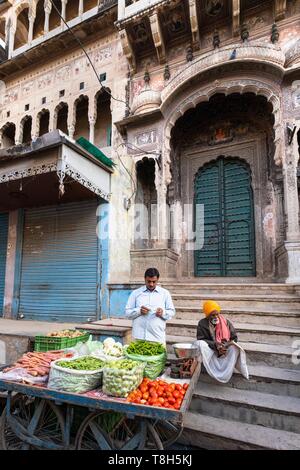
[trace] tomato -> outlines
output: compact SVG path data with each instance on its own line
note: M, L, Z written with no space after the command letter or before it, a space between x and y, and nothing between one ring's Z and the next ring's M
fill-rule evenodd
M172 383L171 385L170 383L170 387L173 393L174 389L175 391L176 385L176 384Z
M156 391L152 391L152 393L150 390L150 395L153 399L157 399L158 397L158 393L157 395Z
M158 401L159 403L164 404L165 402L164 398L160 397L159 396Z
M141 404L146 404L147 402L147 400L146 399L142 399L141 402Z
M162 387L158 387L157 390L157 394L158 396L162 396L163 394L163 388Z
M182 391L182 386L180 384L176 384L175 386L176 390L180 391L181 389Z
M164 387L165 386L165 382L161 380L158 381L159 385L159 386Z
M150 396L152 393L156 393L156 388L152 386L152 388L151 386L149 390Z
M136 404L141 404L141 399L137 398L134 400L135 405Z
M171 397L168 399L169 404L174 405L176 401L175 398Z
M136 397L138 398L142 398L142 392L139 390L137 390L136 393Z
M176 399L175 405L179 405L179 407L181 407L182 401L183 400L178 399L177 401Z
M173 393L173 397L177 399L178 398L180 397L180 394L178 390L175 390Z
M148 388L145 384L141 384L139 388L143 395L145 392L147 392Z
M155 400L156 399L150 398L149 397L148 404L148 405L152 406L154 404Z
M183 385L184 390L187 390L189 386L189 384L185 383Z
M174 409L179 410L181 406L181 405L177 403L174 405Z
M149 398L149 392L145 392L144 394L143 392L143 398L144 400L148 400Z

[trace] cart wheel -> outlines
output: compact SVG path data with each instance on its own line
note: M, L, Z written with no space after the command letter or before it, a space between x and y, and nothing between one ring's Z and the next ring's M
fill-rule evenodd
M75 447L78 450L143 450L152 449L163 450L166 443L175 441L178 435L178 429L172 423L163 427L162 422L152 421L148 419L129 419L124 415L104 411L91 413L82 423L76 436Z
M153 430L158 435L164 449L166 449L177 441L182 433L183 429L183 425L173 423L167 420L152 420L147 423L152 425ZM148 449L152 449L156 448L158 440L153 438L153 432L151 434L147 433L148 439L146 443Z
M135 422L126 418L123 414L106 411L101 411L99 412L94 412L87 416L81 425L76 436L75 443L75 449L82 450L96 450L121 449L133 437L136 432L137 427Z
M7 415L7 409L4 410L0 418L0 449L5 450L52 449L64 449L65 433L64 419L62 414L58 407L48 400L39 400L19 394L12 398L11 405L11 414L10 419Z

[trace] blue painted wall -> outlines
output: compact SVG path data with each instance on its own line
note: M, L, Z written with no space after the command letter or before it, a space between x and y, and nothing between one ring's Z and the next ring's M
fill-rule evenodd
M125 315L125 308L128 298L132 291L127 288L122 288L120 285L120 288L115 288L110 290L110 303L109 316L112 317L124 317Z

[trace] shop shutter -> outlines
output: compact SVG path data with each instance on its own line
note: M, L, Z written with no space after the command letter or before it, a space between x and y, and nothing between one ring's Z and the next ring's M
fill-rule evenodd
M5 283L6 259L7 255L8 229L8 213L0 213L0 317L2 316L3 312L4 297Z
M98 293L99 280L98 275L98 254L97 221L96 212L98 203L94 200L25 210L24 231L21 276L20 299L19 313L24 315L26 319L32 319L50 321L86 321L90 319L96 319L99 304Z

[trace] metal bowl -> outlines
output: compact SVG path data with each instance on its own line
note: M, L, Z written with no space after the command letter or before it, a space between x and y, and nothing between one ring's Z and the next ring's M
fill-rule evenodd
M173 345L173 346L175 353L178 358L193 358L197 356L198 354L198 347L193 345L193 343L177 343Z

